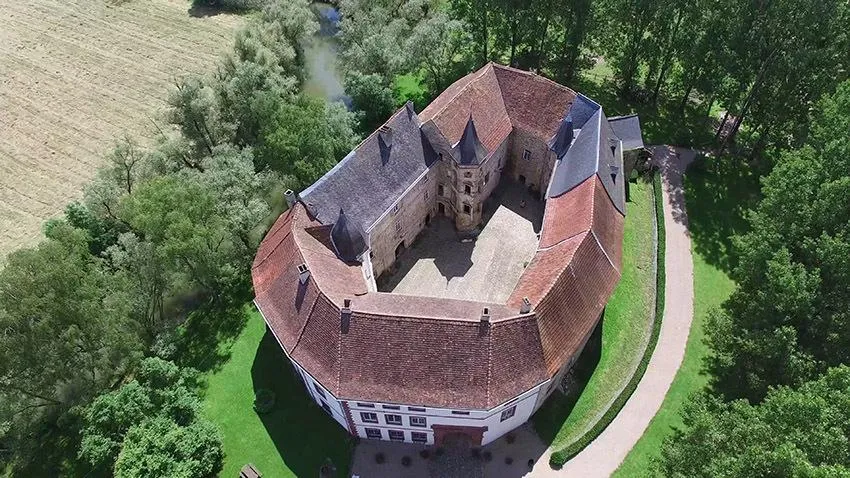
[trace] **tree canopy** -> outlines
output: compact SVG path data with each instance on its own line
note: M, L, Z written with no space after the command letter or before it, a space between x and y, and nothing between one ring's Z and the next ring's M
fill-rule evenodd
M713 366L717 373L719 388L730 396L760 400L771 385L798 385L831 366L850 362L850 272L850 159L850 137L847 133L850 114L850 82L844 82L836 93L820 102L811 122L812 133L806 146L783 154L772 172L763 179L763 199L749 217L750 231L735 242L740 262L732 274L738 286L720 313L715 316L710 329L710 341L716 354Z
M664 442L659 468L665 477L746 478L757 476L786 477L850 477L850 369L846 365L830 370L818 380L804 384L797 389L782 387L770 391L763 402L753 406L744 400L723 402L708 395L702 395L688 404L684 413L685 429L678 431Z

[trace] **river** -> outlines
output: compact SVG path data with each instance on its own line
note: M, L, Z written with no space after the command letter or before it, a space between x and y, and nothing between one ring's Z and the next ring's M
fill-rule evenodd
M338 31L339 14L334 6L326 3L315 2L311 5L317 15L320 25L320 30L312 39L305 49L307 76L304 86L305 92L326 98L332 101L341 101L350 107L350 102L345 93L341 75L338 66L338 47L335 36Z

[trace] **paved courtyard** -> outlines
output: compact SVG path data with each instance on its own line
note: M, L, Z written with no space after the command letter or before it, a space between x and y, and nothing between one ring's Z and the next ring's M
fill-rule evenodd
M403 252L396 264L397 270L394 274L382 277L378 284L379 290L403 294L505 303L537 248L539 231L543 213L543 203L532 196L520 185L504 179L485 205L485 225L475 240L463 242L454 227L453 221L445 217L436 217L409 249Z

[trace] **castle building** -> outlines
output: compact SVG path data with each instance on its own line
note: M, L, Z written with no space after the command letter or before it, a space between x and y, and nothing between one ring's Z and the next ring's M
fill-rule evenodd
M643 147L637 116L607 119L599 103L538 75L491 63L455 82L419 113L408 103L312 186L298 194L287 191L288 209L277 220L260 245L252 270L256 305L314 401L351 434L357 437L439 445L452 434L466 437L475 445L485 445L528 420L558 385L580 355L621 275L625 196L624 153ZM545 203L536 252L523 271L509 299L500 303L379 292L375 281L437 216L449 217L458 231L474 231L481 225L486 201L501 180L517 181Z

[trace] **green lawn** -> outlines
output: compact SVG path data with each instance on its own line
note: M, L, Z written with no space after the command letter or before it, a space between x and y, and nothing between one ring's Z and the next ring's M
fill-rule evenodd
M309 400L301 383L296 377L274 337L267 333L265 323L256 311L252 309L243 330L229 347L229 359L209 374L204 401L204 413L221 428L225 457L222 477L229 478L238 476L239 469L246 463L253 463L265 477L317 476L319 467L329 458L337 466L340 476L346 476L354 443L340 426ZM259 416L253 409L254 393L257 388L272 389L277 397L273 412Z
M683 362L660 409L641 438L614 475L618 477L652 476L651 462L660 455L660 448L664 438L670 435L674 428L682 425L680 413L689 395L706 387L710 377L704 368L704 359L710 352L704 341L706 318L711 310L721 305L735 288L727 273L735 264L730 237L745 230L744 211L758 199L758 182L744 165L731 158L723 158L693 165L685 179L685 193L691 236L694 267L694 317Z
M639 181L631 184L631 201L627 205L623 248L624 258L622 277L607 306L602 325L600 351L598 335L590 340L584 354L577 365L577 375L587 381L584 388L569 396L564 396L556 392L544 406L533 417L534 426L541 438L556 448L562 447L576 440L595 424L631 377L644 351L651 328L650 319L654 304L653 245L651 239L654 233L654 203L651 183Z

